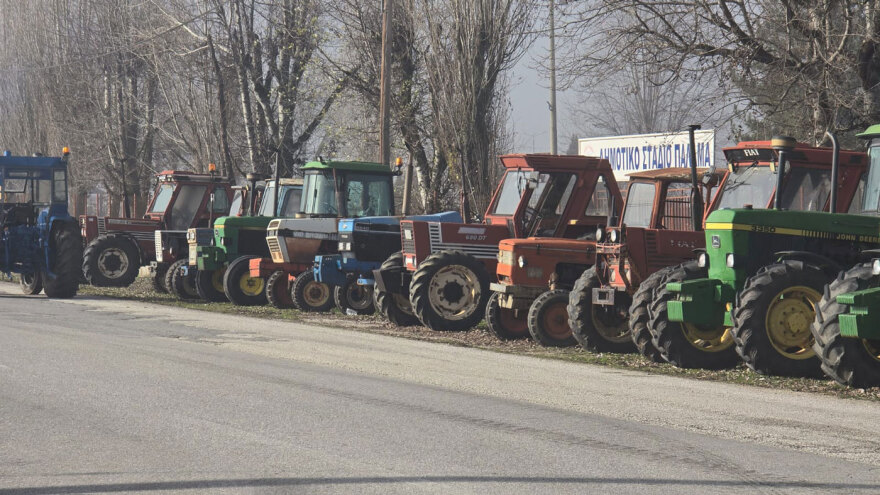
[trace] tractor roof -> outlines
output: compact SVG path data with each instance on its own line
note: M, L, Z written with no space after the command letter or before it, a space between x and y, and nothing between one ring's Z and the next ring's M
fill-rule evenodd
M868 139L876 137L880 137L880 124L876 124L869 127L863 132L855 135L857 137L865 139Z
M342 170L355 172L382 173L392 174L395 171L382 164L373 162L351 161L310 161L300 168L303 170Z
M279 178L279 182L281 186L303 186L303 179L299 178ZM273 182L272 180L268 182Z
M541 171L557 169L579 171L588 169L611 172L611 166L607 159L577 155L526 154L508 154L499 157L502 163L505 168L530 168Z
M752 141L740 142L736 146L722 148L728 162L739 163L746 162L767 163L774 161L778 158L777 151L772 148L771 141ZM805 164L824 165L831 166L832 148L811 146L805 143L798 142L792 151L787 154L789 162L801 165ZM840 165L844 166L851 165L861 165L866 158L866 153L860 151L846 150L840 149Z
M658 181L678 181L682 180L691 181L691 169L686 167L675 167L671 168L657 169L635 172L627 174L630 179L646 179ZM713 169L698 166L697 170L698 176L708 173ZM723 173L720 169L712 172L719 176Z
M66 166L66 160L59 157L49 157L41 156L37 157L25 156L10 156L0 156L0 167L4 168L11 167L34 168L53 168Z
M218 175L200 174L187 171L173 170L164 170L164 171L157 173L156 176L160 181L210 181L219 182L226 181L224 177Z

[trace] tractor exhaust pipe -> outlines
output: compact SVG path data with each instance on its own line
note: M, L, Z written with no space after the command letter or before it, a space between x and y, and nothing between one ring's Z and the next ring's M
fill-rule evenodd
M830 140L832 144L832 159L831 182L830 204L829 211L832 213L837 213L838 183L839 173L839 155L840 149L838 141L835 135L829 131L826 131L824 137Z
M281 158L280 149L276 151L274 177L273 202L273 206L272 217L275 217L277 213L279 205L278 204L280 185L280 172Z
M774 209L780 210L782 204L783 182L785 167L785 163L787 158L786 154L792 151L796 145L796 141L794 138L785 136L775 136L771 138L771 147L778 152L777 178L776 191L774 197Z
M693 227L695 231L702 231L703 203L699 188L699 184L697 174L697 160L695 136L695 131L701 129L701 125L689 125L690 157L691 178L692 186L692 213Z

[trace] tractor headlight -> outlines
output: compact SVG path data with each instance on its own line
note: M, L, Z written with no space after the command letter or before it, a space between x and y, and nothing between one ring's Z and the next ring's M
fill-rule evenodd
M523 256L519 256L517 261L518 265L520 268L524 268L527 264L526 260Z
M609 238L612 243L616 243L619 241L620 237L619 230L615 229L614 229L610 231Z
M339 242L338 245L338 249L340 252L347 251L351 251L352 249L352 243L350 242Z
M596 231L595 236L597 242L602 242L604 237L604 230L602 227L598 227Z
M702 268L708 266L708 257L707 253L704 252L699 254L697 262L698 266Z
M880 259L874 259L872 263L872 274L875 275L880 275Z
M726 266L729 268L735 268L736 266L736 258L734 254L735 253L728 253L726 257Z

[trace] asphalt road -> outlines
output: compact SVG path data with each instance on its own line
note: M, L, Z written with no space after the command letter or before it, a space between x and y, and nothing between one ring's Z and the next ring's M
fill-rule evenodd
M88 493L185 491L189 493L423 493L880 493L880 404L684 379L489 352L322 327L238 317L131 302L82 297L68 302L16 295L17 287L0 283L0 493Z

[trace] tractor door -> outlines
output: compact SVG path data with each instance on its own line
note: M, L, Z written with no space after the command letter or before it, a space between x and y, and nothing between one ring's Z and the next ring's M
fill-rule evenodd
M661 187L661 193L656 211L656 231L646 231L645 240L648 272L650 273L694 256L694 250L705 246L705 234L701 231L696 231L693 224L692 209L693 188L690 182L677 181L664 183Z
M654 211L655 205L658 201L659 190L658 183L635 179L629 183L620 223L622 232L624 232L624 241L628 254L631 259L630 265L639 269L646 266L649 247L646 246L646 230L653 229L656 222Z
M204 185L188 184L180 184L170 206L166 211L166 228L169 230L187 230L188 228L200 226L195 225L196 215L203 209L203 205L207 200L206 195L207 189ZM207 228L207 219L205 218L205 225L200 225Z
M523 218L526 210L520 206L531 196L533 188L537 187L540 177L538 173L530 169L515 168L508 168L501 179L485 216L486 223L492 225L506 225L510 232L510 236L517 238L524 237L523 224Z
M556 237L565 218L566 210L577 180L577 175L567 172L540 173L536 185L527 200L523 197L525 208L519 208L523 211L522 220L522 231L530 236L541 237Z
M558 237L569 238L583 238L594 239L597 227L609 225L615 199L615 195L611 189L609 180L605 174L600 174L594 178L595 182L591 190L581 189L576 189L571 201L569 210L562 225ZM583 196L587 196L585 204L583 200Z

